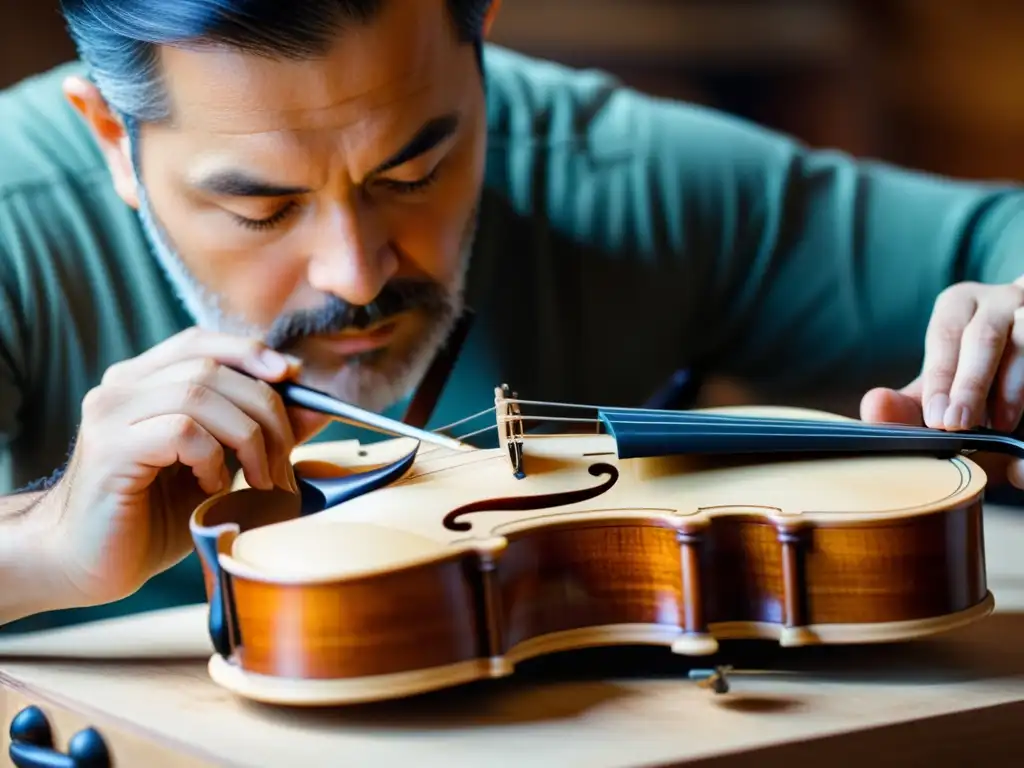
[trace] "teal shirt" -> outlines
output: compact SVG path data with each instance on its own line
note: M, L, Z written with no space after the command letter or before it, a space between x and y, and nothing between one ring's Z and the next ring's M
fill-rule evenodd
M707 108L653 98L624 87L605 73L574 70L490 46L485 51L488 121L485 188L467 295L478 317L430 426L435 427L493 405L493 387L504 382L531 399L633 405L646 399L674 370L690 367L744 379L767 393L900 385L916 375L933 302L943 287L964 280L1007 283L1024 272L1024 197L1015 186L956 182L805 147L795 140ZM62 98L61 79L80 66L73 62L0 93L0 493L9 493L61 466L78 424L81 400L110 364L138 354L191 324L145 244L135 213L117 197L102 158L84 124ZM202 579L193 555L118 604L35 616L7 627L8 632L203 600ZM367 435L337 424L320 439Z

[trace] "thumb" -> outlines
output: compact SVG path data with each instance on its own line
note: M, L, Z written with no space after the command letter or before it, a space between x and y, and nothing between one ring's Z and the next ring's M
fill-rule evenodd
M899 390L880 387L868 391L861 400L860 415L863 421L873 423L893 423L924 427L923 412L921 401L921 383L919 377Z

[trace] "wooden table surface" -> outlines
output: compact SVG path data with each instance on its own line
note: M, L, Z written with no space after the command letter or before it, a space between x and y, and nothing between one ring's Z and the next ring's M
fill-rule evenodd
M5 643L0 649L0 679L6 723L29 702L40 706L52 722L60 748L79 727L95 726L111 745L117 768L220 765L261 767L414 765L420 768L463 766L605 767L671 765L790 765L795 758L827 758L837 765L915 765L942 758L945 764L1019 765L1024 758L1024 512L989 506L985 520L989 586L996 598L996 613L977 624L942 636L894 646L784 650L767 643L737 650L720 660L737 666L730 693L718 696L687 681L686 670L692 662L660 649L594 651L526 663L513 678L387 704L319 711L277 709L234 699L209 681L205 663L211 652L201 606L134 617ZM51 655L49 659L24 659L26 653ZM59 658L70 650L80 659Z

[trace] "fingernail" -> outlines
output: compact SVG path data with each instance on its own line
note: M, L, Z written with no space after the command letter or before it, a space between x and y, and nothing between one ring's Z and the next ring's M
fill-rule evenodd
M297 490L293 481L289 467L282 464L278 472L277 485L283 490L293 492Z
M260 466L245 470L245 476L247 481L252 488L260 490L273 490L277 484L274 475L274 471L266 461Z
M271 375L280 375L288 371L289 364L286 358L281 354L269 349L265 349L260 354L260 361Z
M1001 409L999 422L997 428L1003 431L1011 432L1016 430L1019 417L1019 410L1017 406L1007 404Z
M964 405L954 404L949 406L944 415L944 424L947 429L960 429L962 424L966 417Z
M946 411L950 402L946 395L936 394L929 400L925 417L926 425L933 427L942 427Z
M960 423L960 429L969 429L976 425L975 415L972 409L968 406L961 406Z
M291 367L296 368L301 368L303 363L301 359L293 355L287 354L282 353L281 356L289 363Z

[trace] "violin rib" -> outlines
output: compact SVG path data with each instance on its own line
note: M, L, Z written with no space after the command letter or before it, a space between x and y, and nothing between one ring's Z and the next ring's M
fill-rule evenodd
M683 656L707 656L731 639L762 639L788 647L909 640L979 620L994 609L985 574L982 516L986 475L971 459L956 454L970 445L1017 451L1011 437L954 433L939 442L928 429L872 426L822 413L771 408L687 413L599 409L608 434L530 434L513 427L518 409L497 408L502 445L492 449L417 448L409 438L301 446L294 456L297 477L320 490L315 505L296 494L239 487L204 502L193 514L192 531L206 580L215 653L208 668L215 682L240 696L281 705L322 706L392 699L514 673L516 664L533 656L600 645L658 645ZM328 501L331 482L345 490ZM510 461L509 440L519 448Z

